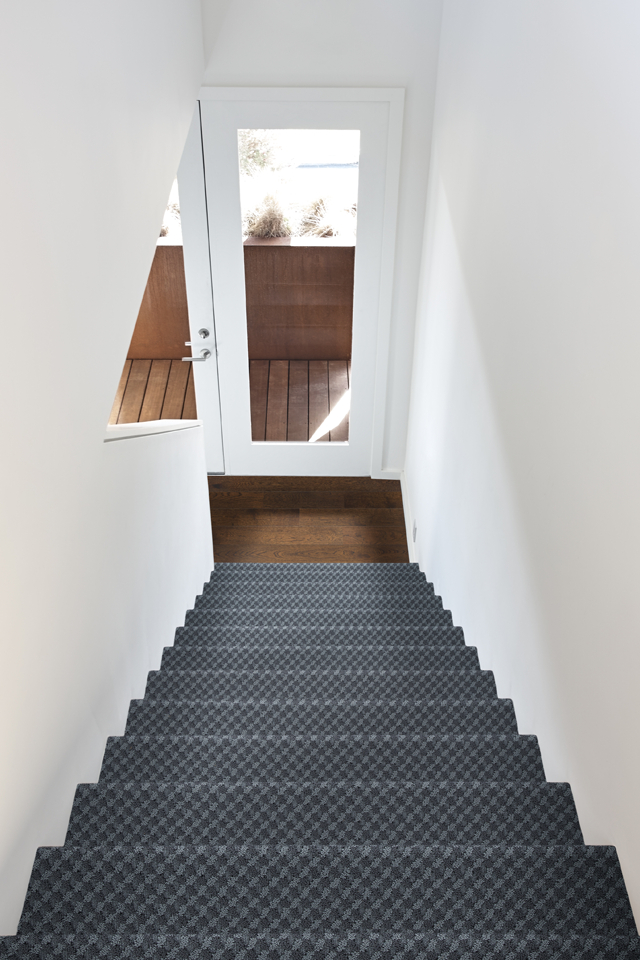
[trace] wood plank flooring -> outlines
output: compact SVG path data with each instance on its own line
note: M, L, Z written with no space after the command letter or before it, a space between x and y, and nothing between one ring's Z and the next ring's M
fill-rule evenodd
M224 562L409 562L400 482L362 478L265 477L228 477L210 476L209 487L215 561Z
M250 360L250 381L252 436L253 441L308 441L349 389L350 381L350 360ZM349 413L342 422L319 439L331 442L347 441L349 434Z
M197 419L195 394L192 364L180 360L158 359L127 359L117 390L109 420L109 424L142 422L164 419Z

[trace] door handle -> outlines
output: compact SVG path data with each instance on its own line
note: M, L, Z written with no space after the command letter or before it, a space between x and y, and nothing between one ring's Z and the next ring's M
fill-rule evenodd
M198 362L205 361L211 357L211 351L205 348L205 349L200 350L200 356L184 357L183 356L182 361L187 362ZM190 346L193 344L187 343L184 344Z
M201 328L198 332L199 336L203 339L207 339L210 335L210 331L205 328ZM185 345L189 346L198 345L191 342L185 342Z

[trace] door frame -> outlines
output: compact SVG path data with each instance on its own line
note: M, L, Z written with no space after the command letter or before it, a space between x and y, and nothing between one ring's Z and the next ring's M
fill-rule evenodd
M191 342L199 345L190 349L185 346L185 352L197 357L203 348L210 352L209 359L192 363L198 416L202 420L207 472L211 474L225 474L225 463L220 402L212 283L210 257L206 194L201 132L200 103L197 102L177 174L183 242L184 267ZM201 330L209 331L209 337L202 337Z
M345 458L335 451L338 444L320 444L325 448L334 448L335 452L324 458L316 458L315 467L308 472L316 474L351 473L383 478L390 474L382 469L382 461L389 366L390 338L401 149L404 97L404 89L356 88L259 88L205 87L200 90L200 101L237 102L291 103L346 104L383 104L387 108L386 149L379 254L377 316L372 324L375 334L372 377L373 381L371 429L371 449L366 466L353 469L345 465ZM209 239L211 244L214 312L216 301L216 274L212 234L215 225L211 208L212 200L208 197L210 222ZM240 470L235 469L229 443L225 443L225 458L229 472L273 472L248 468L246 462L240 464ZM281 447L282 460L287 460L287 444L267 443L270 448ZM285 462L279 473L301 473L300 469L288 469ZM220 351L224 354L224 342L220 342L220 328L216 334ZM222 409L223 439L225 413L224 404ZM205 167L207 161L205 144Z

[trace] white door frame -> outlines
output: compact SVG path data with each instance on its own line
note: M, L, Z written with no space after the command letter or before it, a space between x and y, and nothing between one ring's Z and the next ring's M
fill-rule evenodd
M200 106L197 102L178 171L178 185L181 219L185 276L191 342L199 345L190 351L195 358L203 348L211 354L209 360L193 362L194 382L198 415L203 425L206 464L208 473L224 474L225 470L216 346L205 183L201 133ZM200 330L207 330L210 336L202 338ZM189 350L185 345L185 354L189 356Z
M402 89L248 88L208 88L200 91L214 304L217 318L216 335L220 358L220 377L226 470L233 474L370 475L374 477L389 477L381 468L389 359L389 347L404 94ZM368 307L364 311L365 295L354 301L354 390L349 443L295 444L251 441L248 384L246 312L242 321L239 299L240 286L245 294L238 191L228 189L231 162L230 131L239 116L247 118L235 126L260 127L306 126L359 128L375 139L377 155L372 156L368 182L375 185L375 242L366 230L365 207L359 220L363 228L356 246L356 294L358 290L358 251L367 270L360 273L360 291L367 290ZM301 117L304 104L313 105L314 115L325 120L281 122L280 116ZM215 124L226 132L224 137L214 135ZM361 164L361 184L365 185L366 171ZM225 181L227 189L217 189ZM362 358L359 373L358 356Z

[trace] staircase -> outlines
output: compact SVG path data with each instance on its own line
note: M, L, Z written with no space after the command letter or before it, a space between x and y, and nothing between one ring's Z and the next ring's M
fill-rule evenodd
M109 739L99 783L78 786L65 847L39 849L17 937L0 939L0 957L131 960L303 960L367 960L439 958L462 960L640 959L640 945L614 847L585 847L568 784L546 783L536 737L518 735L512 702L498 699L492 674L480 670L475 648L465 647L462 633L414 564L221 564L163 658L161 670L150 674L145 700L132 702L125 737Z

